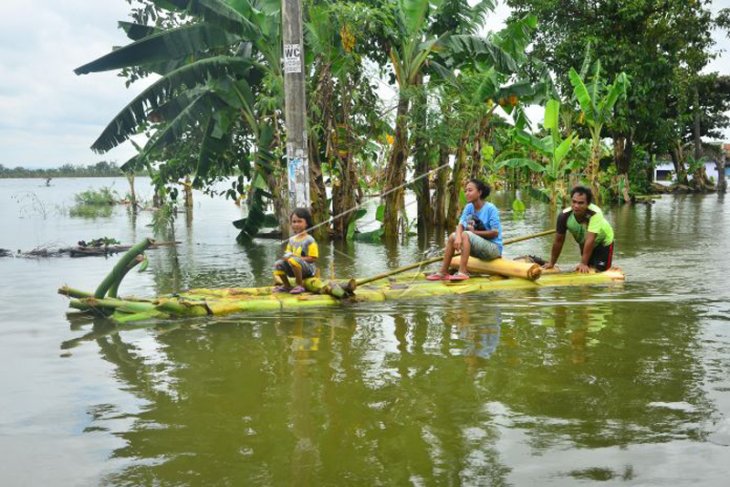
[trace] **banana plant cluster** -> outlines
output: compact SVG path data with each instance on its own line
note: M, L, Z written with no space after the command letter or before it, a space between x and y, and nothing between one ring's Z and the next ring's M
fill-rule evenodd
M572 67L569 72L570 81L574 89L574 95L579 104L583 121L588 128L591 138L591 156L588 164L587 175L594 194L598 198L600 191L598 183L598 174L601 151L601 136L603 128L614 118L614 109L618 101L626 98L629 83L627 75L622 72L617 75L613 83L608 85L601 76L601 65L599 60L595 62L591 83L587 87L582 76Z
M372 152L372 141L383 135L392 136L383 170L384 203L383 228L385 237L397 234L396 218L403 207L403 185L416 143L431 150L414 159L415 177L426 173L439 160L458 152L460 164L452 173L451 185L456 193L466 175L476 175L481 167L481 145L492 134L495 107L500 106L518 119L524 117L520 103L534 98L540 89L526 80L521 67L526 60L525 50L537 25L531 15L496 34L479 34L487 14L494 9L494 0L483 0L472 6L464 0L381 0L365 5L349 2L323 2L312 0L305 8L305 51L308 76L310 168L316 219L322 221L355 206L362 172L362 157ZM283 91L280 0L143 0L154 8L174 13L182 22L177 26L152 26L131 22L120 23L133 42L75 70L79 74L121 69L157 75L157 79L118 113L91 147L103 153L139 134L148 134L148 140L123 168L130 171L148 168L158 186L170 185L190 175L194 188L205 189L220 179L238 175L227 194L234 199L245 193L249 209L248 218L235 223L244 239L253 236L263 223L265 207L272 202L282 228L287 216L279 196L285 193L284 149L286 135L282 121ZM390 70L397 93L395 124L388 128L366 69L367 62L382 76ZM451 140L432 144L423 137L428 126L459 123L459 129L442 130ZM352 238L354 213L333 224L333 230L343 238ZM420 210L431 204L427 178L418 194ZM445 100L457 100L462 114L452 111ZM468 170L463 162L471 156L472 163Z
M181 26L164 30L138 24L122 23L133 42L76 69L77 74L138 67L159 77L116 115L93 144L91 149L103 153L142 132L149 134L148 142L121 169L132 171L156 165L154 173L159 185L173 183L187 175L193 175L192 187L206 189L215 181L236 174L241 175L229 191L231 197L243 193L244 179L266 182L252 185L249 195L249 218L239 225L246 235L256 233L263 215L264 199L276 190L280 161L276 151L279 126L277 109L281 106L280 59L281 49L279 3L272 0L235 0L152 0L157 7L175 12L190 20Z
M565 181L570 174L578 170L581 166L580 160L568 157L571 150L578 139L577 135L571 131L564 138L560 129L560 101L554 98L550 98L545 105L543 126L548 135L540 138L520 128L516 128L513 135L514 140L519 145L519 149L502 152L497 168L524 169L541 175L548 187L548 199L553 205L558 204L565 192ZM534 153L536 157L526 157L524 149Z

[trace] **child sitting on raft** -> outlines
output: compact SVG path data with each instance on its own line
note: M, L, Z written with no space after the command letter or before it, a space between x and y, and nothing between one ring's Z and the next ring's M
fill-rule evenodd
M502 242L502 231L499 210L491 203L484 201L490 193L490 186L478 179L471 179L466 183L465 192L467 203L463 211L455 232L450 235L447 241L444 258L440 270L425 277L433 281L441 280L460 281L468 279L467 262L470 255L483 260L492 260L501 256L503 247ZM460 252L459 270L454 274L449 276L448 271L454 252Z
M299 294L305 292L303 280L316 274L316 262L319 254L317 242L306 231L312 227L312 217L310 211L305 208L295 208L290 216L290 226L293 236L289 238L283 257L275 262L273 271L275 282L281 281L280 285L275 285L274 292L288 292L292 294ZM294 277L296 285L292 288L288 277Z

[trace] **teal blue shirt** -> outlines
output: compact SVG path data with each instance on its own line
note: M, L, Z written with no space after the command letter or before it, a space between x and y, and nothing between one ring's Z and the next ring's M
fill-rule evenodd
M476 215L484 224L487 230L496 230L498 233L496 237L488 240L494 243L498 246L501 254L503 249L501 219L500 218L499 211L496 206L488 202L484 202L484 204L480 210L476 211L472 203L467 204L462 213L459 223L466 229L468 217L471 215Z

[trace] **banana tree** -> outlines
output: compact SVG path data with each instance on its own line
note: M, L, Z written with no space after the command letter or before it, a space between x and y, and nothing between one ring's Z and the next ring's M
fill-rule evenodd
M414 86L421 81L423 68L436 50L443 48L443 37L429 34L429 0L398 0L395 9L395 22L397 33L394 37L388 53L398 88L398 94L393 144L385 170L385 178L383 203L385 210L383 224L383 234L385 238L394 239L398 233L398 216L403 206L404 187L409 149L408 123Z
M133 42L75 70L79 74L119 69L138 69L156 74L160 77L127 105L108 125L91 147L98 152L108 151L143 130L151 136L139 155L126 164L126 168L151 161L159 163L159 172L177 178L182 174L193 174L193 187L204 188L217 180L238 173L242 175L228 193L242 193L245 178L254 183L249 198L249 217L242 225L248 236L263 222L264 197L273 198L276 206L282 187L280 147L282 138L278 110L281 105L281 80L280 4L272 0L166 0L157 2L156 6L188 17L189 23L178 27L159 29L143 25L125 23L124 27ZM196 149L196 157L190 157L191 147Z
M376 139L386 126L380 115L380 101L364 66L363 57L369 54L365 40L372 37L372 27L379 25L380 12L363 4L311 4L304 24L309 58L307 62L313 73L309 81L309 159L315 178L328 177L331 184L332 231L335 238L348 239L353 235L355 212L361 193L360 185L368 149L368 140ZM328 203L323 184L321 195L312 190L312 205Z
M515 129L513 136L515 141L522 146L522 150L506 151L499 156L497 167L514 169L525 168L541 175L548 189L548 199L552 205L557 205L560 198L565 196L565 185L567 177L570 173L580 168L580 161L567 157L578 139L574 132L569 133L566 138L562 137L559 126L560 114L560 102L555 99L551 99L546 102L543 126L549 134L541 139L521 129ZM523 151L536 156L527 158Z
M588 178L595 198L599 201L600 195L598 180L598 174L601 149L601 134L604 126L612 120L616 103L621 99L625 99L629 83L627 75L623 72L619 74L611 85L606 85L601 77L601 68L600 61L597 61L594 66L590 87L587 87L582 78L572 67L569 73L570 81L574 89L574 96L578 101L583 118L583 123L587 124L591 137L592 150L588 166Z
M479 151L480 142L488 132L489 109L484 109L483 99L474 106L467 106L476 100L458 79L468 71L491 72L495 80L496 91L518 70L520 61L525 59L525 49L536 23L533 16L514 23L500 33L483 37L476 34L485 13L494 8L494 2L484 1L473 7L454 1L431 2L434 11L429 16L429 2L419 0L400 0L398 12L401 36L389 51L396 81L399 89L394 143L386 169L384 235L392 238L397 232L397 215L402 207L403 185L411 145L427 130L429 116L422 107L429 105L429 97L451 99L448 92L470 99L455 117L448 117L454 124L469 119L454 142L457 162L452 174L449 208L455 208L466 159ZM434 148L439 145L439 155L429 156L422 151L414 156L416 176L424 176L433 160L442 160L444 144L434 144ZM424 208L430 204L430 195L425 182L416 188L420 214L429 214ZM410 117L416 94L420 94L419 116ZM443 107L436 116L453 111ZM435 208L439 217L434 220L440 220L441 208ZM422 218L418 220L423 224L430 218ZM445 201L439 193L437 200ZM409 132L414 138L409 142ZM456 26L449 30L446 25Z

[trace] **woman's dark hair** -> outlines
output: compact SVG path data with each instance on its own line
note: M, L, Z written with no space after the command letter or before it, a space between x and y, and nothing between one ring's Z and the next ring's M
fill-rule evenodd
M480 199L484 200L490 195L491 189L489 185L481 180L476 178L469 178L468 183L474 184L478 190L480 194Z
M590 204L592 203L592 196L593 198L592 191L588 187L582 186L578 185L580 186L576 186L572 189L570 195L572 199L573 194L578 194L585 195L587 203Z
M307 230L313 226L313 221L311 213L309 209L301 207L298 207L293 210L290 216L290 221L295 214L297 217L305 220L307 225Z

